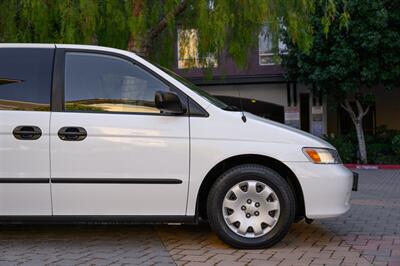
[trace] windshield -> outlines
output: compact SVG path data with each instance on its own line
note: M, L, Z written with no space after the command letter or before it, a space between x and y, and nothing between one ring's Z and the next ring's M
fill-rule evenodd
M236 107L230 106L213 96L208 93L195 85L167 68L161 67L162 69L174 78L181 82L182 83L197 94L205 99L212 104L224 110L233 111L237 111Z

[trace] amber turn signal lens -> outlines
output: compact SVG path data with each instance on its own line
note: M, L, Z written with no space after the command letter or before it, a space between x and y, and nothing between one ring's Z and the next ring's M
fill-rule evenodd
M310 159L316 163L321 163L321 159L317 151L313 149L306 149L303 151L307 153L306 154L310 157Z
M336 150L327 148L303 148L303 152L311 162L318 164L340 164L341 160L339 155Z
M337 151L333 149L323 148L303 148L303 152L311 162L315 163L328 164L335 164L342 163L342 160L340 160L340 157Z

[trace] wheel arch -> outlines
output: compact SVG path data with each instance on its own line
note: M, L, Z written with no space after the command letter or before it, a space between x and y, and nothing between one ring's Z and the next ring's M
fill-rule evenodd
M207 197L212 186L215 181L222 173L231 168L238 165L250 163L253 164L259 164L270 168L280 174L288 183L294 192L296 203L296 220L302 219L305 215L304 198L302 189L297 177L290 168L280 161L274 158L262 155L252 154L244 154L242 155L238 155L227 158L217 164L207 173L200 186L199 192L197 196L196 211L197 216L207 220L207 212L206 208L207 204Z

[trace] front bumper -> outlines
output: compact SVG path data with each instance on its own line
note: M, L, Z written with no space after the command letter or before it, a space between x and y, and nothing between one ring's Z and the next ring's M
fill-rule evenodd
M344 166L340 164L316 164L309 162L286 162L287 166L294 172L298 179L303 191L305 210L305 214L307 218L312 219L335 217L345 213L350 209L350 202L351 192L355 184L356 189L359 181L354 178L353 173Z
M353 182L352 191L358 191L358 186L359 174L355 172L353 172Z

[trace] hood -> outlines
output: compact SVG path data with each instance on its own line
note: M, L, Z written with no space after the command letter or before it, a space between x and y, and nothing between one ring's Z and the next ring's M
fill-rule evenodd
M306 132L274 121L257 116L247 112L244 112L247 119L247 121L244 125L245 128L247 123L254 133L254 130L258 131L260 134L257 138L261 138L267 142L274 142L291 143L304 146L305 147L315 147L335 149L333 146L324 140L318 137Z

